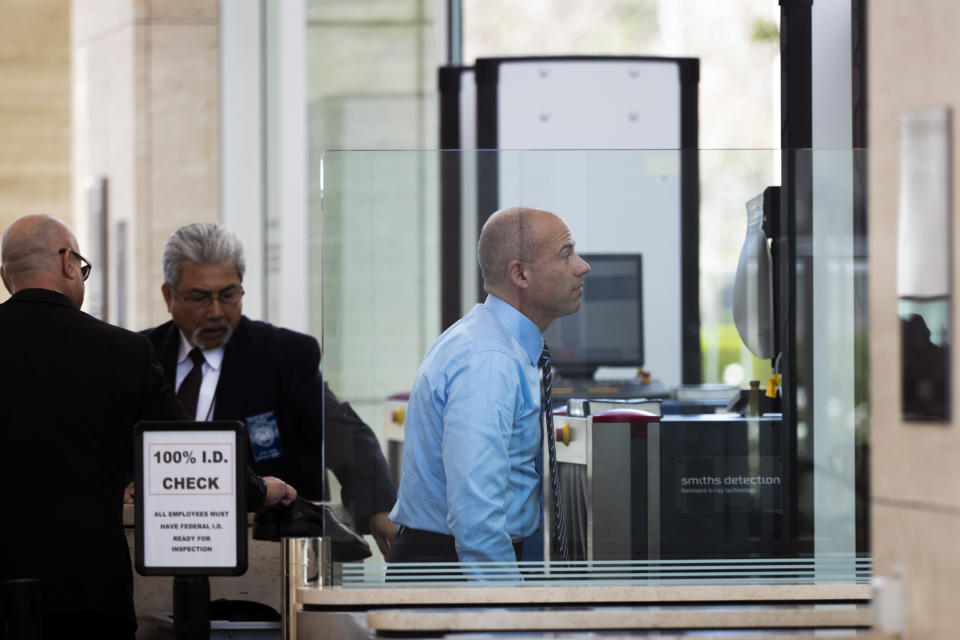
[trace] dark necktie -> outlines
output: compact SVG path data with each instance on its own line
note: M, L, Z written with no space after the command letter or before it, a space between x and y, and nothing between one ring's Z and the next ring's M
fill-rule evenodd
M545 343L539 362L543 390L542 397L541 410L544 414L547 438L554 520L551 538L552 555L562 560L568 560L565 526L561 507L555 435L553 420L552 399L552 372L550 364L549 349Z
M177 395L184 409L191 420L194 420L196 415L199 393L203 377L202 366L205 360L201 350L195 347L189 352L188 357L193 361L194 365L182 382L177 392Z

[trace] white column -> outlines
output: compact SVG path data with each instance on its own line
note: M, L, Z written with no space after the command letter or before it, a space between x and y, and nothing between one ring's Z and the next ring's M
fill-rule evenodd
M264 142L263 20L261 0L220 0L221 70L221 221L237 234L244 245L246 258L244 312L250 318L261 319L265 317L265 225Z
M307 280L308 195L307 182L308 149L306 71L307 58L306 41L306 0L272 0L276 11L276 109L273 115L277 137L275 158L277 171L271 173L277 183L270 188L277 196L271 199L278 207L281 224L280 278L283 288L280 297L279 324L305 333L308 329Z

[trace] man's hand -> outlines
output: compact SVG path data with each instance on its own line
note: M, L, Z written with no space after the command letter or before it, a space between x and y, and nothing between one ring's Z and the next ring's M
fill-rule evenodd
M123 494L123 504L134 504L135 487L135 483L132 481L125 486Z
M277 506L287 506L293 502L297 495L295 488L276 477L268 476L263 477L266 487L266 494L264 499L256 513L262 513Z
M389 561L393 546L396 540L398 533L398 529L396 525L388 519L388 512L379 512L369 516L369 526L372 534L385 560Z

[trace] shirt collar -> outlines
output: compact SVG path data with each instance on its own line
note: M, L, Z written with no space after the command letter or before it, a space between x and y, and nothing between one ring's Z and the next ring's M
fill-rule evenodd
M544 345L543 337L539 329L530 319L517 309L505 301L492 294L488 294L483 306L491 312L494 316L520 344L534 365L538 364Z
M51 303L76 309L72 301L64 294L58 291L41 288L31 288L27 289L21 289L10 297L9 301L22 302L20 301Z
M219 370L224 356L224 345L208 350L202 350L207 365L215 370ZM181 330L178 356L177 363L182 364L188 359L189 353L193 347L187 338Z

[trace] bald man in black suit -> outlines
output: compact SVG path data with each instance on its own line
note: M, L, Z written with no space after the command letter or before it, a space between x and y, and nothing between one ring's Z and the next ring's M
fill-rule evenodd
M12 297L0 306L0 405L3 409L0 434L3 444L5 477L18 479L16 488L5 493L5 515L0 531L0 579L40 578L45 638L133 638L136 627L130 559L122 527L122 493L133 455L133 425L144 419L182 419L186 417L164 376L147 338L108 324L80 311L91 266L81 255L74 234L58 219L37 213L16 219L4 232L1 249L0 277ZM296 492L276 478L260 479L251 489L251 507L290 503Z

